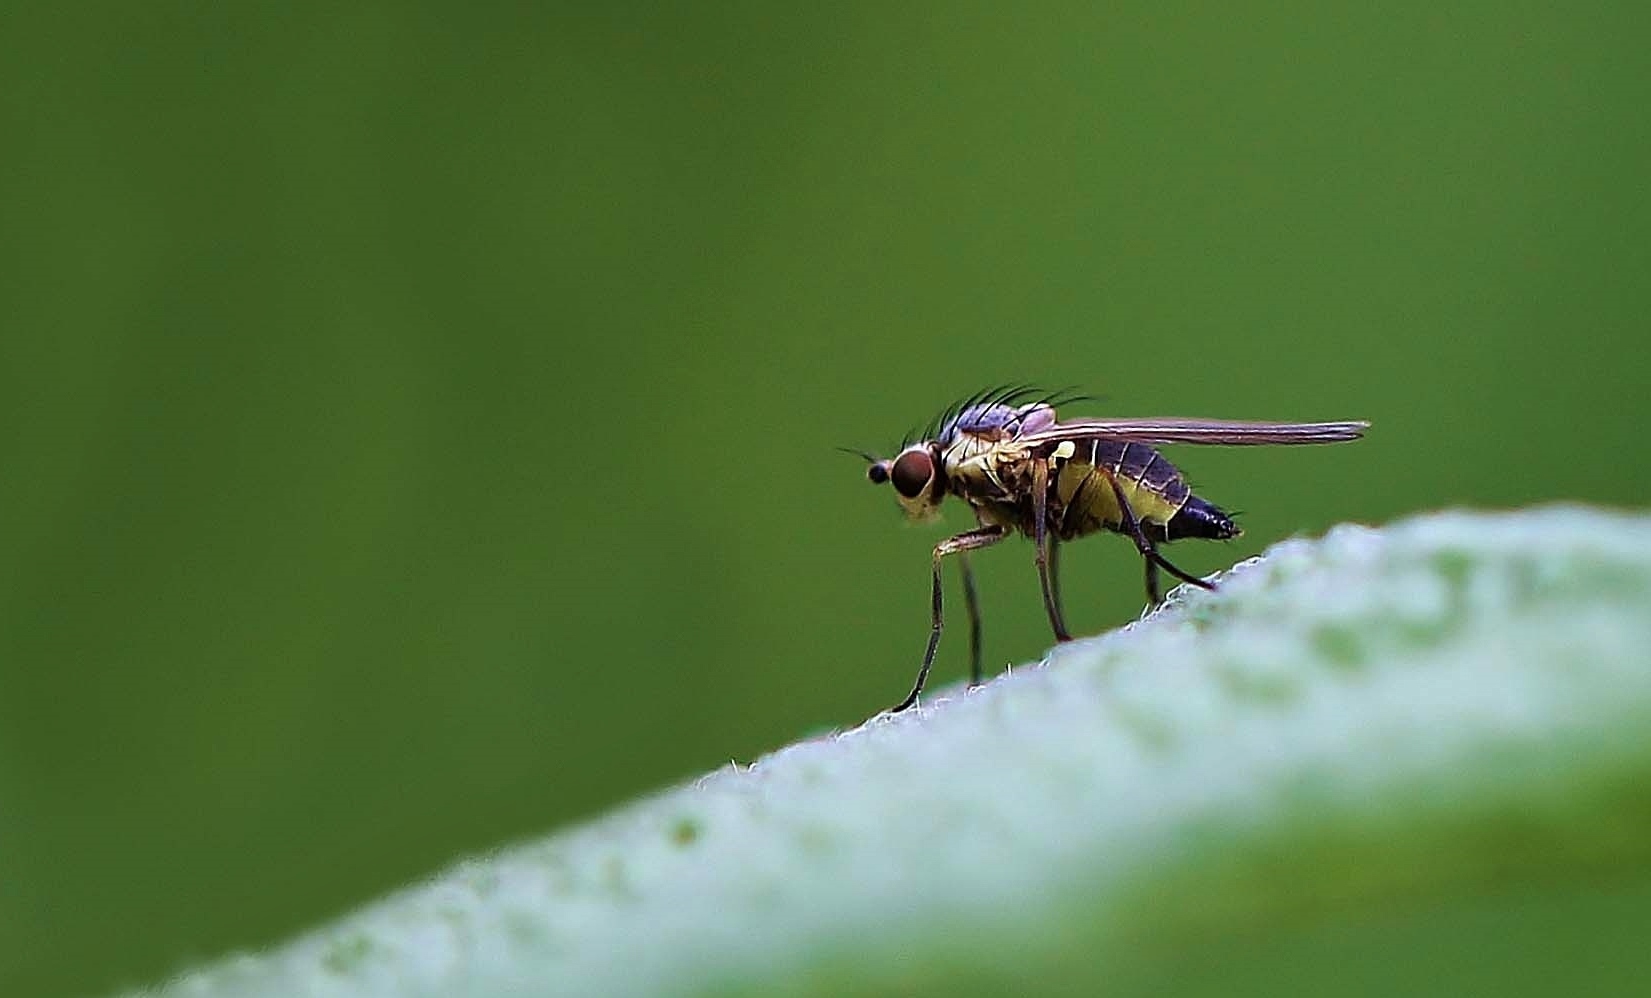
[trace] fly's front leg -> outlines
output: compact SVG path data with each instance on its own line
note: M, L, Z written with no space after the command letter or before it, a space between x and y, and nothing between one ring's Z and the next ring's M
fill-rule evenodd
M1072 639L1065 626L1058 598L1058 583L1052 583L1052 564L1054 560L1051 550L1053 541L1048 522L1048 495L1051 485L1048 459L1034 458L1031 462L1033 513L1033 535L1036 561L1044 603L1056 640L1063 643Z
M932 628L922 664L911 691L891 712L900 712L913 705L925 684L937 650L942 628L942 558L952 554L959 554L993 545L1007 536L1008 527L989 525L965 532L943 541L934 548L932 563Z
M1115 476L1108 471L1102 470L1113 491L1120 513L1123 528L1135 543L1140 553L1147 562L1146 583L1149 599L1154 606L1162 601L1158 588L1157 568L1161 568L1180 580L1208 590L1214 590L1213 584L1185 572L1172 564L1157 551L1156 546L1145 534L1140 522Z

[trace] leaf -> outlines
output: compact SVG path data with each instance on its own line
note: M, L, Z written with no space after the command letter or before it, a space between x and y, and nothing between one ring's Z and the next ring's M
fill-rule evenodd
M342 995L997 994L1532 994L1628 992L1646 979L1651 886L1651 518L1572 507L1505 514L1439 513L1380 529L1343 525L1319 541L1290 540L1224 575L1215 593L1180 589L1167 607L1124 630L1072 643L969 694L953 689L906 713L787 747L746 767L732 766L581 827L467 862L269 952L211 963L159 989L165 996Z

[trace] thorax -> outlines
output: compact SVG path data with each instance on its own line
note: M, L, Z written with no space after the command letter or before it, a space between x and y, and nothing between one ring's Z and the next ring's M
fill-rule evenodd
M1020 519L1019 508L1030 494L1030 469L1026 448L1011 441L989 441L961 434L943 453L948 491L973 507L989 522L1014 523Z

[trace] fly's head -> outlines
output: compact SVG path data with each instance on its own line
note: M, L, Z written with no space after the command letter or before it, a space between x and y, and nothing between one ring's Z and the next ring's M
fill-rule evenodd
M867 477L875 484L892 483L900 505L909 518L916 520L936 519L941 504L949 491L974 502L977 495L1004 488L990 469L1018 437L1056 426L1055 406L1081 398L1068 390L1046 393L1022 384L988 389L953 403L927 424L916 443L906 443L892 460L845 448L838 448L868 461Z
M932 520L938 516L939 507L946 494L945 479L940 446L932 441L925 441L907 446L893 459L873 460L867 470L867 477L874 484L891 483L897 499L908 518L915 520Z

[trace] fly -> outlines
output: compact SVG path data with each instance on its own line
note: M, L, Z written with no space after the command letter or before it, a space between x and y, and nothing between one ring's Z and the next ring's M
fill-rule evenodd
M1227 512L1191 492L1180 471L1155 448L1170 444L1259 445L1334 443L1360 438L1368 422L1285 423L1176 418L1057 419L1055 407L1078 397L1041 394L1025 386L994 388L956 403L939 416L917 442L903 444L897 456L887 460L854 451L869 462L867 476L874 484L892 483L900 505L911 519L933 520L946 496L955 496L973 508L978 526L938 543L932 558L932 629L914 686L893 711L908 709L921 693L934 660L942 629L942 559L957 556L970 623L972 686L982 682L980 613L968 553L994 545L1017 532L1032 539L1044 605L1057 642L1071 640L1062 611L1058 572L1059 544L1105 530L1129 537L1144 561L1146 594L1151 605L1161 603L1160 570L1183 582L1211 590L1214 585L1177 568L1160 553L1158 545L1185 538L1229 539L1242 532Z

